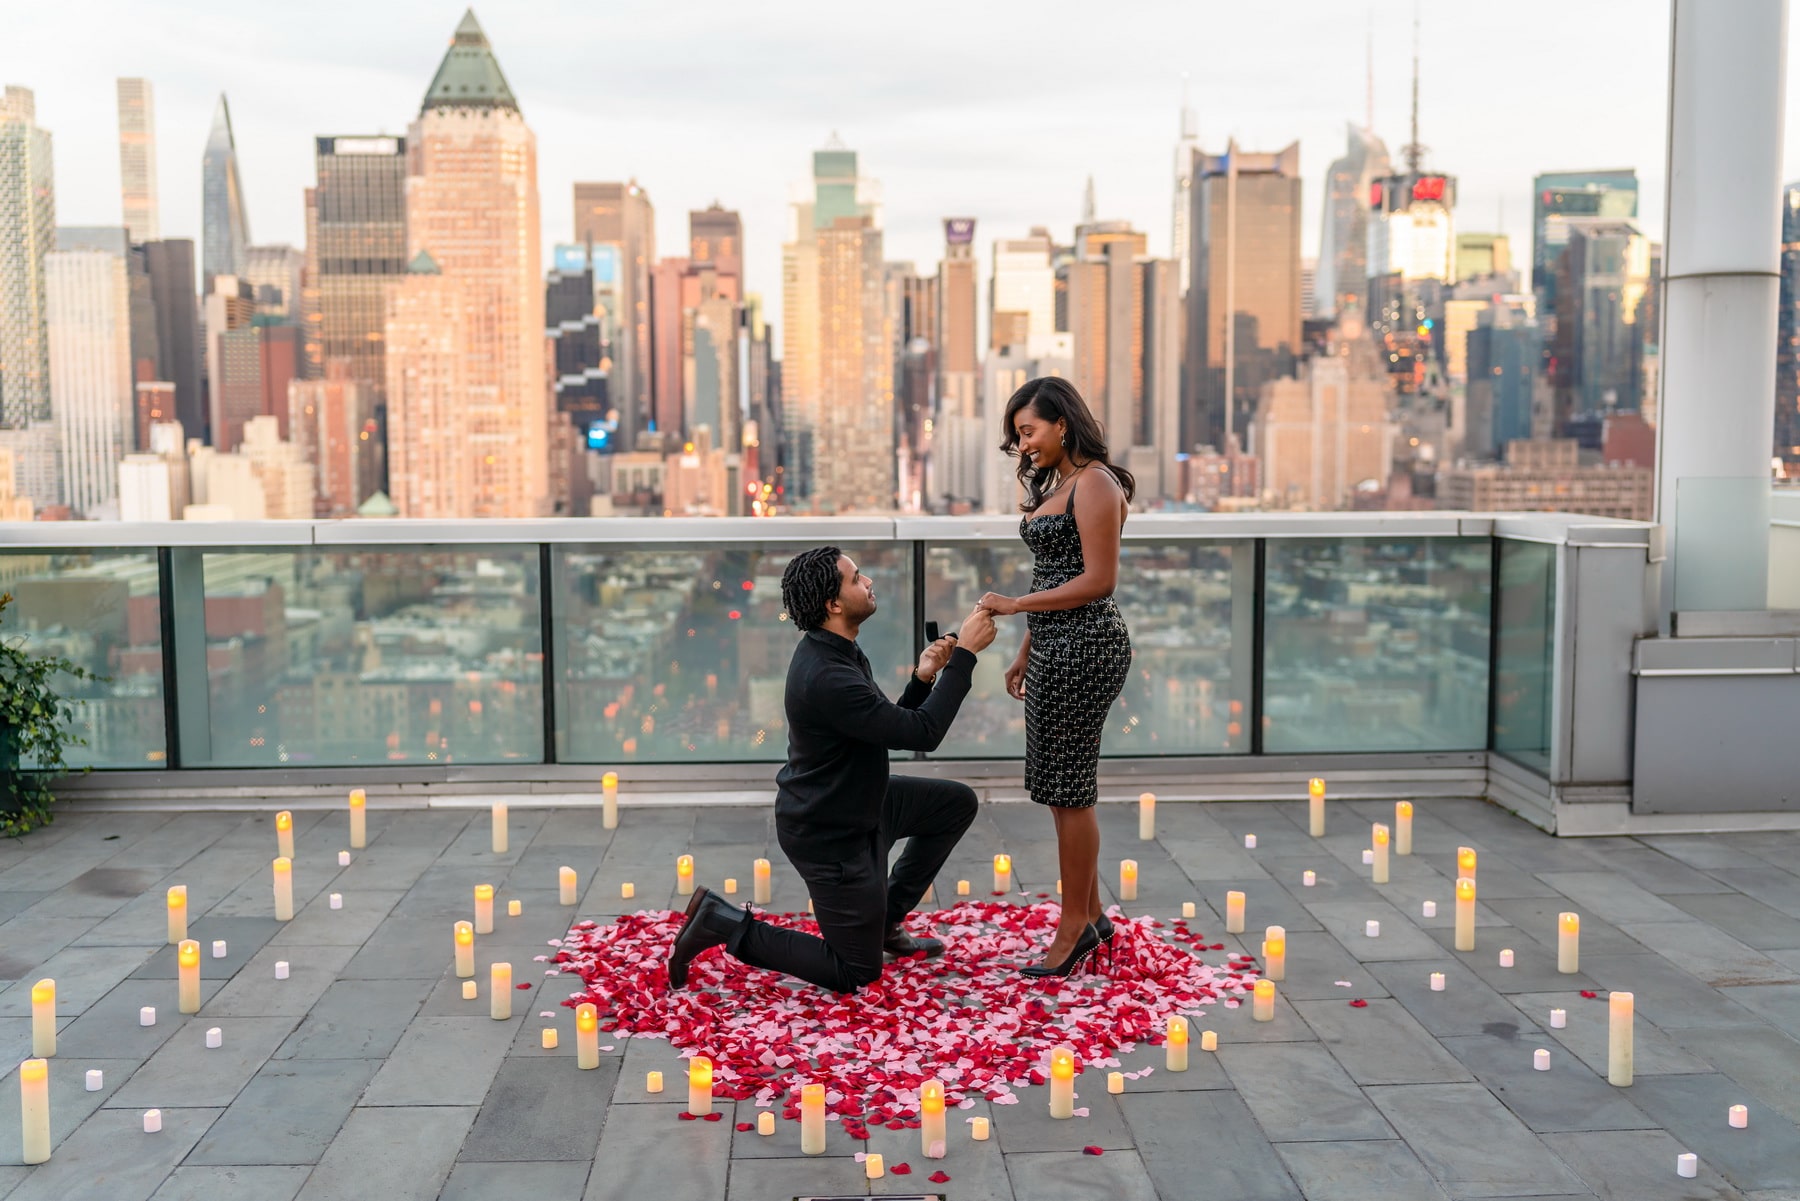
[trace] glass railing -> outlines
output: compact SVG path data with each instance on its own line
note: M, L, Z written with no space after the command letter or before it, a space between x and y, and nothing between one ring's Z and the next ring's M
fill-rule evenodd
M837 543L874 579L879 608L860 641L887 693L901 691L930 619L951 630L984 591L1026 592L1031 560L1009 521L951 519L617 521L446 524L387 522L21 527L39 545L23 545L0 526L0 586L17 596L0 633L72 658L107 678L77 689L84 746L70 760L98 768L290 768L385 765L773 763L786 752L782 694L796 632L780 606L780 571L800 548ZM1116 597L1132 634L1135 661L1104 738L1104 755L1122 758L1495 749L1543 772L1550 744L1558 546L1498 536L1491 519L1444 514L1135 517L1127 527ZM1005 693L1002 677L1023 636L1024 618L1005 618L952 731L933 757L1015 759L1024 753L1024 707Z

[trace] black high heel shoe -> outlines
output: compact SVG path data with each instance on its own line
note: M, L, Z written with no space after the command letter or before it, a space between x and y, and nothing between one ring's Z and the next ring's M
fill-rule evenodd
M1105 914L1101 914L1093 925L1099 939L1099 945L1094 953L1096 962L1103 956L1109 971L1113 963L1113 939L1116 931L1112 922Z
M1100 944L1100 938L1093 925L1089 924L1085 927L1069 957L1061 964L1053 967L1045 965L1030 965L1021 968L1022 974L1030 978L1067 977L1079 970L1088 961Z

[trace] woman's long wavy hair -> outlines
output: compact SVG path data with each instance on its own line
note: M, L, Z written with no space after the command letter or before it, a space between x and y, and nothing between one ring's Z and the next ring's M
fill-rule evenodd
M1055 486L1055 472L1047 467L1034 467L1029 459L1019 454L1015 415L1029 404L1040 418L1052 424L1061 419L1066 422L1064 445L1067 456L1084 461L1099 463L1109 470L1123 489L1128 504L1135 494L1135 479L1128 469L1110 462L1103 431L1076 388L1061 377L1041 377L1027 381L1011 396L1004 411L1002 452L1019 459L1017 476L1028 493L1020 508L1028 514L1038 509Z

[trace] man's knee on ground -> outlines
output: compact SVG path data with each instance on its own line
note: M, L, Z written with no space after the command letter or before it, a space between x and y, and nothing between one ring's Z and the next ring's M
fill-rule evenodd
M883 969L882 964L879 960L873 963L857 963L845 962L840 967L838 993L852 993L863 987L876 983L881 977Z

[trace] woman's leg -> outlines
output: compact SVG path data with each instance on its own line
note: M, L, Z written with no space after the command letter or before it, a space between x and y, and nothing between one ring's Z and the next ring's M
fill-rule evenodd
M1055 936L1046 953L1045 964L1053 966L1060 964L1069 957L1085 927L1099 916L1097 873L1100 835L1094 807L1074 808L1052 807L1058 841L1058 854L1063 882L1062 916Z

